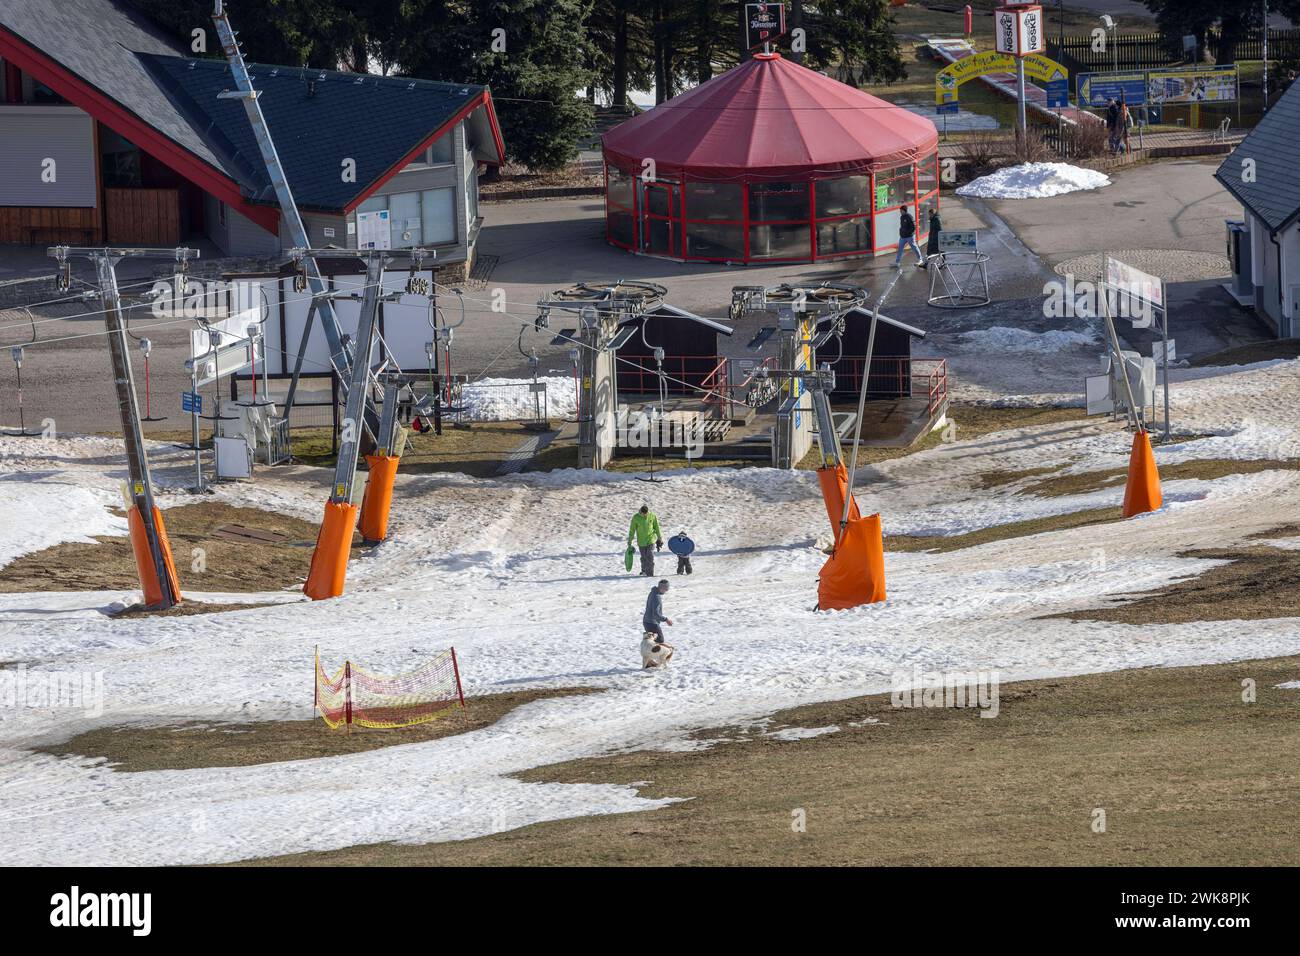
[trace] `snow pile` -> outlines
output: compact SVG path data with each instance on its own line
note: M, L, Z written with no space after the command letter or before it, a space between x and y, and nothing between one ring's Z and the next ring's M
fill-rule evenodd
M1081 332L1066 330L1051 330L1039 333L1019 328L1000 326L994 326L987 329L975 330L961 334L962 344L991 352L1054 353L1070 347L1092 347L1099 343L1100 337L1092 330Z
M1275 685L1276 689L1300 689L1300 680L1294 680Z
M1045 198L1078 191L1096 189L1110 185L1110 180L1105 174L1065 163L1028 163L1001 169L973 181L957 190L959 196L995 199L1016 199Z
M83 488L59 483L23 482L15 475L13 480L0 484L0 513L3 517L4 532L0 536L0 567L20 556L67 542L94 543L93 536L127 534L126 519L112 515L91 492Z
M462 402L467 416L474 421L511 421L538 418L535 395L531 390L532 379L500 378L485 378L462 386ZM546 390L542 400L542 413L551 418L568 417L575 414L577 401L575 379L567 376L539 376L537 382L544 385Z

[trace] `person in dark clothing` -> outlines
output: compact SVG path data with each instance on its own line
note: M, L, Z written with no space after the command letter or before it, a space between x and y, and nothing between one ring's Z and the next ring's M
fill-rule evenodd
M917 256L917 267L925 268L925 260L916 238L916 225L915 220L908 208L904 206L900 211L899 230L899 241L896 254L895 267L901 267L901 262L906 249L911 248Z
M665 579L661 579L655 588L650 590L643 616L643 629L645 633L652 633L656 635L656 642L661 644L665 642L661 624L673 625L673 621L664 616L662 599L669 589L669 582Z
M684 574L689 575L693 573L693 568L691 558L695 545L684 532L681 532L668 540L669 550L678 557L676 573L680 575Z
M1121 112L1117 100L1111 99L1107 107L1105 120L1109 136L1109 148L1112 153L1117 152L1120 146L1120 132Z
M942 228L941 219L937 207L931 209L929 213L928 226L929 229L926 252L928 258L939 254L939 234Z

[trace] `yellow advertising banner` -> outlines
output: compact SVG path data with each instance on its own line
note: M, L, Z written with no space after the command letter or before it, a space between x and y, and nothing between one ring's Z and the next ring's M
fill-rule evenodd
M963 83L983 75L1016 72L1016 57L994 51L987 51L962 58L944 68L936 75L935 94L936 106L958 102L958 89ZM1041 53L1023 56L1026 78L1041 82L1066 79L1069 73L1064 66Z

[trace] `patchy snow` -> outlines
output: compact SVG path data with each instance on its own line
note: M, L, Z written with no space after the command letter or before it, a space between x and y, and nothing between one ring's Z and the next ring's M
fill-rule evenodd
M957 190L959 196L995 199L1020 199L1045 198L1083 190L1092 190L1110 185L1110 179L1104 173L1063 163L1027 163L1001 169L973 181Z
M1300 680L1296 680L1274 685L1278 689L1300 689Z
M111 502L112 484L105 481L102 493L63 483L47 476L36 476L34 480L22 480L24 476L15 474L0 482L0 518L3 522L3 531L0 535L0 567L22 555L68 542L93 543L93 537L99 535L124 535L128 532L126 519L110 513L105 504ZM121 505L120 496L114 504Z
M462 389L462 404L469 418L475 421L510 421L536 418L538 408L534 394L531 390L532 379L500 378L484 378L464 385ZM545 393L541 407L543 414L550 418L570 417L576 413L576 382L571 376L539 376L537 382L545 386Z
M785 741L790 741L808 739L831 733L839 732L840 728L837 724L818 728L790 727L764 734L765 737Z
M1167 586L1221 563L1180 556L1200 546L1228 547L1283 523L1300 508L1294 471L1269 470L1210 481L1167 481L1163 510L1137 519L1007 540L947 553L886 553L890 599L880 605L827 614L813 611L827 519L813 473L705 468L651 487L626 475L572 470L488 480L458 475L406 475L398 482L389 540L350 565L346 597L326 602L295 602L196 616L109 620L101 609L130 595L102 593L0 594L0 646L5 660L24 662L26 679L50 670L103 675L102 710L6 703L6 668L0 678L0 864L203 864L385 841L416 843L470 838L546 820L662 807L626 786L523 783L515 774L558 762L643 749L676 750L705 746L701 729L769 725L767 716L793 706L887 691L897 670L998 671L1005 681L1152 666L1187 665L1300 653L1300 623L1286 619L1135 626L1051 617ZM96 728L310 718L312 648L318 643L327 668L349 657L378 672L401 672L454 644L468 694L589 686L599 693L538 700L472 733L343 756L230 768L123 773L91 758L45 756L31 749ZM984 489L981 475L1040 467L1086 472L1124 466L1131 442L1121 427L1098 418L1034 426L948 443L862 469L861 504L882 512L885 533L948 534L1086 508L1120 505L1122 487L1051 499ZM1158 464L1203 457L1300 458L1300 425L1279 411L1300 403L1300 361L1215 371L1200 369L1173 384L1173 409L1181 433L1212 436L1156 447ZM45 517L54 486L61 506L53 530L34 531L25 520L0 522L0 555L103 528L122 471L121 444L99 439L31 443L0 437L7 507L20 514ZM680 657L663 672L642 672L637 650L647 583L622 571L622 550L629 517L647 497L666 528L687 530L699 544L693 577L675 580L665 608ZM261 471L255 483L220 487L220 499L318 519L325 490L317 470L288 468ZM153 450L162 508L183 504L190 460L161 444ZM182 572L182 588L203 592L202 576Z

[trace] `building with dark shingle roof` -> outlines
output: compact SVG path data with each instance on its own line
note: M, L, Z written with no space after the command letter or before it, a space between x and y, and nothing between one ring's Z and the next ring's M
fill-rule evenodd
M1243 237L1245 248L1233 263L1249 269L1255 309L1283 338L1300 332L1300 322L1295 321L1300 307L1300 164L1298 160L1300 137L1300 86L1292 85L1254 129L1224 161L1214 175L1244 207L1247 234Z
M273 255L282 249L279 208L241 100L219 97L235 85L225 60L195 59L121 0L62 0L57 4L0 0L0 225L0 243L166 245L205 235L227 255ZM249 63L263 112L313 246L427 247L436 250L440 265L471 261L479 224L476 177L481 166L502 163L503 147L490 94L483 86Z

